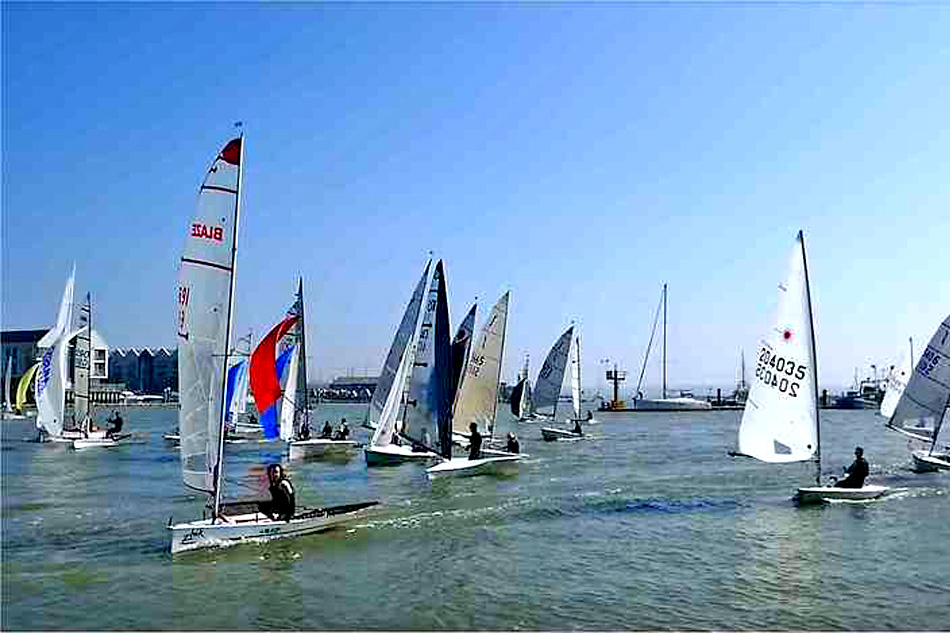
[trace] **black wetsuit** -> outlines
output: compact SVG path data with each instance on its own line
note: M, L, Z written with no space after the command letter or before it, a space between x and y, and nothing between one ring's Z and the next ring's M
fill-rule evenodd
M473 430L470 439L470 449L468 459L473 460L481 459L481 454L482 436L477 430Z
M510 453L517 454L520 452L520 447L519 443L517 439L511 438L513 439L508 440L506 447L506 451Z
M107 435L116 435L120 433L123 426L123 419L117 414L113 421L109 422L112 426L107 430Z
M259 507L260 511L274 520L278 520L289 521L293 516L295 512L295 496L293 488L289 480L282 478L275 484L269 487L272 498L270 502L260 502Z
M573 433L580 435L583 435L583 432L581 426L578 421L575 421L574 430L573 428Z
M864 480L869 475L869 467L868 463L862 456L858 456L846 471L847 477L835 483L835 487L850 488L859 488L863 487Z
M332 435L332 428L328 421L324 426L321 433L321 439L330 439Z

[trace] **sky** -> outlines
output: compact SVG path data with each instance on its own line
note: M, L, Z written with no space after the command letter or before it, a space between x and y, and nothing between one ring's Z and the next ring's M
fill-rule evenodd
M350 371L377 374L428 254L445 260L453 330L477 297L479 324L503 291L512 291L502 379L512 381L526 353L535 376L549 348L573 320L581 334L585 386L604 388L605 359L638 376L663 283L668 283L668 378L671 386L732 387L743 350L750 368L757 342L767 332L796 232L804 229L814 305L820 384L837 387L903 358L911 335L920 351L950 307L950 178L946 177L950 99L950 7L932 3L684 2L612 3L3 3L2 8L2 328L28 329L52 326L70 266L77 265L76 297L92 292L97 326L112 347L175 346L178 264L204 172L242 120L247 141L233 332L261 338L291 304L300 274L305 280L310 378L325 380ZM647 391L660 382L659 354L654 352L646 372Z

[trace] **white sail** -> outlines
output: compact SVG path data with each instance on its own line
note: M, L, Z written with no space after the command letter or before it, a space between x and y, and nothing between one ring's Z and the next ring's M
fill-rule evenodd
M63 335L46 350L40 364L36 377L37 427L43 429L49 436L61 436L64 428L65 399L67 376L68 348L73 336L67 333Z
M818 450L818 426L815 378L816 374L813 339L801 233L790 257L788 274L785 283L779 285L779 299L775 325L758 347L755 378L745 406L739 431L738 443L740 452L766 462L790 462L808 460Z
M580 336L575 337L575 343L572 349L571 366L571 376L572 400L574 419L579 419L581 407L581 381Z
M298 376L300 361L300 345L295 345L288 361L288 366L281 381L283 389L280 404L280 438L285 441L293 439L295 435L295 421L297 411L299 391Z
M74 262L71 274L68 280L62 297L57 319L56 325L50 330L38 341L37 346L40 348L47 348L53 346L59 338L68 333L72 327L72 323L75 270L75 264Z
M573 324L559 338L548 354L541 369L532 394L533 404L536 410L546 407L552 407L556 409L556 404L562 388L564 375L568 360L573 336Z
M8 356L8 360L4 380L4 395L5 401L4 406L6 413L13 413L12 400L12 386L11 382L12 374L12 356Z
M497 404L498 385L503 357L507 321L509 297L510 293L506 292L493 307L479 334L476 344L472 347L460 387L456 395L452 424L452 432L468 435L470 422L475 422L482 431L487 430L491 434L494 428L494 421Z
M886 387L885 394L880 406L880 414L889 419L893 414L899 401L905 390L908 382L910 378L912 369L910 356L903 359L898 366L891 367L886 380Z
M376 428L371 440L371 445L375 447L387 446L392 443L392 439L396 431L396 422L401 410L404 392L403 386L414 356L408 347L404 347L402 357L394 377L381 413L377 419Z
M187 237L181 262L178 293L178 351L180 401L179 424L182 477L188 487L209 492L215 492L215 474L221 437L223 389L226 356L230 346L229 326L235 242L237 232L241 150L242 139L230 141L214 161L200 188L196 215L187 226Z
M934 442L939 434L944 414L950 400L950 315L939 326L921 356L888 422L888 426L896 427L900 424L914 426L932 427Z
M397 379L397 373L406 355L405 351L414 340L418 329L420 309L425 291L431 260L427 264L412 294L383 365L378 382L373 394L368 413L368 425L378 427L391 391L401 392L405 378L401 380Z

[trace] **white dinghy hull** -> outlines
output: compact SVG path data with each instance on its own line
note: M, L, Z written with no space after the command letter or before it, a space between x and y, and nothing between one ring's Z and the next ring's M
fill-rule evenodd
M652 399L640 399L635 402L635 410L642 411L702 411L711 410L713 406L709 402L686 397L678 398Z
M439 459L438 455L432 452L425 452L413 451L411 447L391 444L390 445L374 447L365 447L364 452L367 466L375 466L398 465L409 462L421 463Z
M542 436L545 441L556 441L560 439L572 440L575 439L582 439L584 435L561 429L546 427L542 427L541 432Z
M379 503L375 501L332 507L298 515L289 521L274 521L259 512L255 512L225 517L223 521L212 524L211 518L167 527L172 531L171 553L176 554L187 551L232 545L243 542L260 542L284 538L290 538L327 530L353 520L366 516L369 508Z
M310 439L308 440L299 440L291 441L289 447L289 458L293 460L299 459L316 458L327 456L349 456L358 446L357 442L348 440Z
M466 458L456 458L447 460L426 470L429 479L444 477L462 477L482 475L513 475L518 473L518 462L524 458L523 454L516 455L508 454L509 455L487 457L475 460L470 460Z
M925 451L914 451L912 455L914 463L914 470L917 472L933 472L941 470L950 470L950 455L943 453L929 453Z
M860 488L846 488L827 486L799 488L795 498L799 504L805 504L820 503L830 501L860 501L878 498L886 494L889 487L874 485L867 485Z

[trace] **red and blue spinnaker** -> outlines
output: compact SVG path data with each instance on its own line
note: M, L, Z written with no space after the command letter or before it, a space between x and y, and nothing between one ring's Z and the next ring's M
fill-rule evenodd
M280 418L279 414L283 391L280 384L282 374L296 346L283 351L278 358L277 350L281 340L296 324L299 316L288 316L267 334L251 355L250 368L250 383L257 408L260 414L260 422L266 439L275 439L280 436L279 424Z

